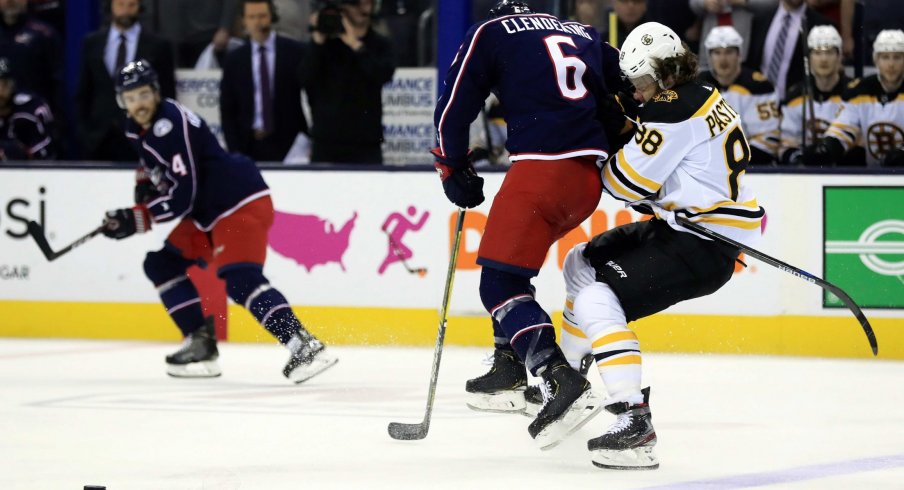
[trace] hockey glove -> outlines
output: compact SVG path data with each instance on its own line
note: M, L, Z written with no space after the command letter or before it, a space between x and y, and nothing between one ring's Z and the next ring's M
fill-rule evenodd
M131 208L125 208L113 210L107 212L103 223L104 227L103 234L109 238L113 238L118 240L123 239L138 233L144 233L151 229L150 215L147 208L143 205L138 205Z
M885 156L882 161L882 167L904 167L904 150L900 149L896 149L888 152Z
M609 150L612 155L629 142L634 132L634 125L632 120L636 120L638 112L638 105L630 95L621 93L608 95L600 101L597 113L609 143Z
M160 193L143 166L140 165L136 173L136 183L134 191L134 202L139 205L146 204L160 196Z
M484 200L483 187L484 179L478 176L469 161L453 161L442 154L439 148L435 148L430 151L436 159L434 166L439 174L445 194L450 201L461 208L472 208L481 204Z
M831 137L826 137L813 144L804 148L801 160L805 166L829 167L834 166L840 161L844 154L844 149L839 141Z

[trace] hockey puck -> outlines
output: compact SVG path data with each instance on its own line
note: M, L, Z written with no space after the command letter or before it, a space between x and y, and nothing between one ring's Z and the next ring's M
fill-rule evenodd
M82 490L106 490L106 486L89 485L85 485Z

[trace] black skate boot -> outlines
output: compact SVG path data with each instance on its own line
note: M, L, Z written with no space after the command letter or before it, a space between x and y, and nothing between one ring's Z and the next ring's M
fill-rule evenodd
M611 469L624 469L647 470L657 469L660 465L654 451L654 447L657 441L657 437L651 421L651 414L649 406L649 388L644 388L642 392L644 396L643 403L629 406L627 402L621 402L608 405L604 408L617 416L616 420L603 435L588 441L588 448L592 454L592 462L596 467Z
M325 345L303 328L298 333L294 335L287 345L293 353L283 370L284 376L296 383L301 383L322 372L336 364L339 360L325 352Z
M201 328L185 337L181 348L173 354L166 356L167 374L174 377L191 378L216 377L221 375L221 370L217 363L218 353L213 316L208 316Z
M494 350L493 364L489 371L483 375L466 381L466 391L470 394L467 403L468 408L478 411L505 413L521 413L525 408L525 388L527 381L525 366L512 349L498 349Z
M602 397L592 389L586 378L572 368L563 360L555 360L542 372L544 395L545 401L536 418L528 427L528 431L541 449L545 450L554 447L600 412L602 408L600 404Z
M530 385L526 387L524 393L525 405L524 415L534 418L536 417L543 404L543 394L539 385ZM594 363L594 358L592 354L588 354L582 358L580 366L580 374L586 378L589 369Z

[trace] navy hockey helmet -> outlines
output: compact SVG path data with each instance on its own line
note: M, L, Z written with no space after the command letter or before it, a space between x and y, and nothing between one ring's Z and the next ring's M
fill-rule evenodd
M119 106L124 109L125 105L122 99L122 93L131 90L146 86L151 86L154 90L159 92L158 75L148 61L142 59L131 62L124 66L117 75L115 81L115 89Z
M522 14L529 14L533 12L527 3L521 1L501 0L489 11L489 18L491 19L507 15Z

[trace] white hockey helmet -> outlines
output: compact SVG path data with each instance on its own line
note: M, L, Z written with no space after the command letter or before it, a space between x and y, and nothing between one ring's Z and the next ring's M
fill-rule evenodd
M733 26L716 26L711 29L705 40L704 45L707 52L713 49L734 47L740 50L743 45L743 39L738 31Z
M654 58L662 60L674 57L686 53L679 37L673 30L666 26L656 22L648 22L638 26L631 31L622 45L619 60L619 66L624 75L631 79L635 79L649 74L662 88L661 77L657 74L653 62Z
M834 26L828 25L819 25L811 29L807 38L807 44L810 49L820 49L835 48L841 51L842 47L842 39L839 33Z
M873 53L904 52L904 31L897 29L882 30L878 35L873 44Z

